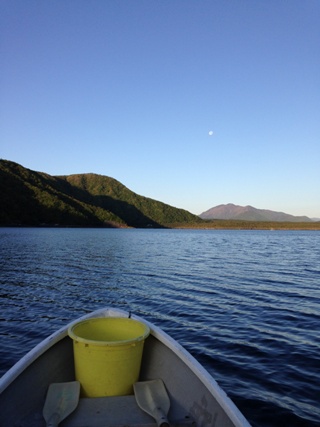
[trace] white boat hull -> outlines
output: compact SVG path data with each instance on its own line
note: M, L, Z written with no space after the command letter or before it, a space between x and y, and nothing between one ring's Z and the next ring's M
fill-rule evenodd
M211 376L186 350L159 328L139 317L133 315L132 318L142 321L150 327L151 333L145 342L140 377L141 381L162 378L170 398L170 407L168 418L173 426L222 427L250 427L248 422ZM74 369L72 341L67 335L69 324L43 341L24 357L0 379L0 411L1 417L0 426L6 427L19 426L37 427L45 426L42 411L48 387L51 383L74 381ZM94 427L139 426L150 427L155 425L151 417L139 409L133 396L124 396L120 397L92 398L81 398L77 409L59 425L67 427L80 427L89 426ZM128 317L128 313L121 310L106 308L92 313L79 319L94 317Z

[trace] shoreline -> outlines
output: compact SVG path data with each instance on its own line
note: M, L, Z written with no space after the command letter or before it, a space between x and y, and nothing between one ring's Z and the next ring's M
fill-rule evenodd
M0 224L0 228L99 228L104 229L108 228L119 229L177 229L204 230L264 230L275 231L279 230L314 231L320 231L320 221L314 222L278 222L256 221L234 220L203 220L203 222L191 223L173 223L163 224L158 227L151 226L149 225L145 227L131 227L124 224L110 223L103 225L95 225L91 224L81 226L72 224L67 225L59 224Z
M272 231L281 230L294 230L301 231L305 230L312 231L320 231L320 221L314 222L275 222L261 221L227 220L208 220L203 223L191 224L169 224L166 226L170 228L183 229L196 229L217 230L222 229L229 230L268 230Z

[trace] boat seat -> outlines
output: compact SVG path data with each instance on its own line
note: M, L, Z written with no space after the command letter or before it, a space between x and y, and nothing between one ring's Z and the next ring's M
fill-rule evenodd
M59 425L62 427L148 427L155 427L155 421L152 417L140 409L137 404L134 396L121 396L117 397L83 398L79 400L78 408L67 418ZM196 427L196 423L187 414L184 419L176 420L170 420L171 427Z

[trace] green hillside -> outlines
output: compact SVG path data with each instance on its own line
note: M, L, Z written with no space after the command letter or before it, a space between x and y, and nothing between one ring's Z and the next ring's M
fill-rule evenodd
M36 172L10 161L0 160L0 193L1 197L0 218L0 225L31 225L35 226L44 225L75 226L126 227L165 227L169 224L178 223L186 224L203 222L200 218L184 210L175 208L152 199L137 195L113 178L94 174L82 174L66 176L53 176L40 172Z

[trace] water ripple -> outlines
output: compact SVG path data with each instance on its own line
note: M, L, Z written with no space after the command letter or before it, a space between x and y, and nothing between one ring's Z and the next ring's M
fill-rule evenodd
M319 425L320 415L319 407L320 301L320 234L315 232L175 230L0 229L0 300L1 304L0 327L0 368L2 373L37 343L66 322L94 309L111 305L130 310L156 323L181 343L208 369L254 426L301 426L312 427Z

